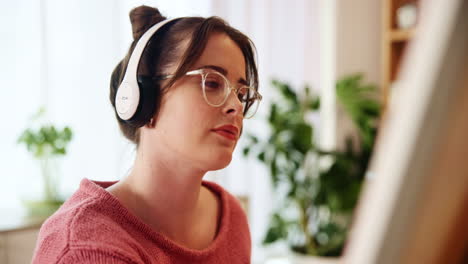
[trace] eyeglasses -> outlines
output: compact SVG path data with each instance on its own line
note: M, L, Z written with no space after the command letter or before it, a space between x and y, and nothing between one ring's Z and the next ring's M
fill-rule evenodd
M234 91L243 106L243 117L246 119L253 117L256 113L262 97L255 89L246 85L243 85L237 88L233 87L228 79L222 74L214 70L198 69L186 73L187 76L201 75L201 84L203 96L207 104L214 107L220 107L226 102L231 92ZM164 75L158 77L159 80L173 77L175 75Z

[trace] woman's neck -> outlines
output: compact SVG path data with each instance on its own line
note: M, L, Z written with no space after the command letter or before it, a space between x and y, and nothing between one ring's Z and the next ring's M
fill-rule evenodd
M187 163L181 164L180 159L173 158L167 155L161 155L162 153L138 151L133 168L129 176L118 183L108 188L108 191L115 196L130 210L149 226L175 240L183 240L190 237L194 224L201 217L200 214L206 210L206 200L209 199L209 191L202 187L201 183L205 172L191 168Z

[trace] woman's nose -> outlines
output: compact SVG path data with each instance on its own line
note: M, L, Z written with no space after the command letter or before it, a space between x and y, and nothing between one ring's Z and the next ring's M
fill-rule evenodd
M230 93L224 106L223 112L227 114L238 115L243 116L243 105L236 93L238 91L232 90Z

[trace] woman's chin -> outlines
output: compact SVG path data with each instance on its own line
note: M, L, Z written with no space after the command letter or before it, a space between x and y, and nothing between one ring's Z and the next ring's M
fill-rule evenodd
M232 159L232 153L229 154L221 155L213 159L212 160L208 166L210 167L209 171L212 171L219 170L223 169L229 165Z

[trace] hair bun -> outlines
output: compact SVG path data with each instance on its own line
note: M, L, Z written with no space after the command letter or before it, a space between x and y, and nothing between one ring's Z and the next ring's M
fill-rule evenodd
M155 24L160 22L166 19L166 17L162 16L158 9L148 6L142 5L131 10L129 15L132 27L133 36L134 40L139 39L149 28Z

